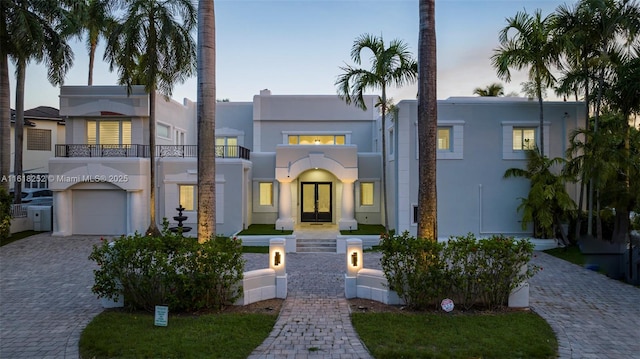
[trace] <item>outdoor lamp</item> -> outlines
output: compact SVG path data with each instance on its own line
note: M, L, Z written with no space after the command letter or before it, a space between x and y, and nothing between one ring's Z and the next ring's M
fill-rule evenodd
M281 255L280 251L275 251L274 258L274 266L276 267L280 265L281 263Z
M355 251L351 254L351 265L354 267L358 267L358 253L359 252Z

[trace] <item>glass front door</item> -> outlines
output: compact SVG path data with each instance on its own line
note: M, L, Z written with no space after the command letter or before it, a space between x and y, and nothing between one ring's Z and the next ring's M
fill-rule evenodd
M332 183L328 182L303 182L301 185L301 222L332 222Z

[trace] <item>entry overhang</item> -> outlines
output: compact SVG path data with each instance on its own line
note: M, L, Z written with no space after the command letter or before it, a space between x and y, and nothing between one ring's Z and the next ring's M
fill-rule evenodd
M341 181L347 181L352 182L358 179L358 167L357 146L353 145L337 146L333 146L283 145L279 145L276 149L276 163L275 176L278 181L284 182L291 181L307 170L316 169L323 169L330 172L334 175Z

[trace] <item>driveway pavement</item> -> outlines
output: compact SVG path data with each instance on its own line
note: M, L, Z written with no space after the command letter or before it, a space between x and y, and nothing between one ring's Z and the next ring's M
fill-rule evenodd
M94 316L101 312L100 302L90 290L93 280L94 264L87 259L93 244L99 243L99 237L52 237L48 234L40 234L13 243L0 248L0 358L78 358L78 342L81 331ZM640 289L627 285L542 253L536 253L533 263L544 268L530 282L531 307L551 324L558 337L561 358L640 358ZM273 332L252 354L250 358L369 358L369 354L358 338L349 321L348 305L344 297L344 255L325 253L294 253L287 256L288 287L289 293ZM247 270L266 267L267 256L263 254L246 254ZM365 253L364 264L366 268L379 268L380 253Z

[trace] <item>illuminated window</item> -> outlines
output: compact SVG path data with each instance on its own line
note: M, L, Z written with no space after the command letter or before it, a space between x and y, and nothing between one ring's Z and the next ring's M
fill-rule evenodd
M219 157L238 158L238 137L216 137L216 156Z
M27 150L47 151L51 151L51 130L43 129L39 129L29 128L27 131Z
M536 140L535 136L536 130L535 128L523 128L513 127L513 150L519 151L526 150L533 150L536 146Z
M291 145L346 145L346 135L288 135L288 144Z
M360 205L363 206L370 206L374 205L374 184L371 182L361 182L360 185Z
M271 182L261 182L259 185L259 203L260 205L269 206L273 205L273 183Z
M452 150L451 143L451 138L452 128L450 127L438 127L437 132L437 149L440 151L450 151Z
M131 121L127 120L87 120L87 144L106 144L127 145L131 144Z
M179 202L182 207L187 211L192 211L196 210L197 206L197 191L195 185L179 185Z

